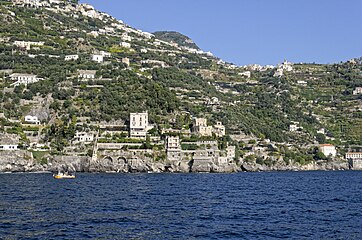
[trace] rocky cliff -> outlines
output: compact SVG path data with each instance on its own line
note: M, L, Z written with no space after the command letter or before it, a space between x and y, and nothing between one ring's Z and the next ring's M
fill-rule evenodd
M254 163L243 163L239 166L233 163L223 164L218 164L207 162L184 161L164 162L156 162L148 158L135 158L129 159L122 157L117 158L109 156L93 160L89 157L57 156L49 156L46 163L42 164L34 159L31 153L26 151L0 152L0 172L27 172L50 171L55 172L59 170L63 170L81 172L109 172L132 173L144 172L159 173L165 172L178 173L197 173L201 172L212 173L229 173L246 171L248 172L271 171L302 171L325 170L348 170L348 165L346 161L321 162L304 165L297 164L289 165L280 165L271 167Z

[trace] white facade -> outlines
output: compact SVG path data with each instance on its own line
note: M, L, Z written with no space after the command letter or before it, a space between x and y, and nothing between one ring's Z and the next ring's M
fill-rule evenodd
M130 66L130 59L128 58L122 58L122 63L127 64L125 65Z
M329 156L335 157L337 153L335 146L330 144L321 144L319 147L320 151L326 156L328 157Z
M130 113L130 137L133 138L146 138L147 133L148 129L148 112L145 112L141 113Z
M167 143L166 147L168 151L173 150L181 150L181 147L180 140L178 136L168 136L167 139Z
M94 133L90 132L92 133L82 132L77 132L75 137L75 141L86 143L93 142L94 140Z
M220 137L225 136L226 132L225 130L225 126L220 122L216 122L218 123L214 126L214 132L217 137Z
M23 41L16 41L15 40L14 45L21 48L25 48L26 50L30 50L31 48L31 46L43 46L44 44L44 42L39 42Z
M79 55L66 55L65 57L65 61L78 60L79 59Z
M362 94L362 87L356 87L354 91L353 90L353 95L355 95Z
M13 145L1 144L0 146L0 150L7 151L12 151L20 149L18 147L18 145Z
M25 119L24 119L26 123L32 124L36 124L39 125L40 123L40 122L37 116L34 116L29 115L25 116Z
M131 44L127 42L122 42L121 41L120 46L126 48L131 48Z
M203 118L196 118L194 119L193 128L193 132L201 136L212 136L212 132L213 130L212 126L207 126L207 119Z
M78 73L78 78L81 79L86 80L91 79L95 79L96 71L94 70L79 70Z
M355 160L355 159L357 160L361 160L362 158L362 152L350 152L346 153L346 159L350 159Z
M31 74L27 74L15 73L10 75L10 79L16 82L11 85L17 86L21 84L27 85L28 84L38 82L40 79L36 77L38 76Z
M102 63L104 61L104 57L102 55L94 54L92 56L92 61L94 61L98 63Z
M248 78L252 77L251 76L251 72L250 71L247 71L243 72L238 74L238 75Z

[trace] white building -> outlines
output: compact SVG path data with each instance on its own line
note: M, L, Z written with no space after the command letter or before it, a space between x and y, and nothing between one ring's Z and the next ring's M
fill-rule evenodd
M131 48L131 44L127 42L122 42L121 41L120 46L126 48Z
M181 158L181 145L180 140L178 136L167 136L166 141L167 159L171 161L176 160L180 160Z
M337 153L335 146L330 144L321 144L319 147L320 151L326 156L328 157L329 156L335 157Z
M225 136L226 132L225 130L225 126L220 122L217 122L215 126L214 125L214 129L213 131L217 137L221 137Z
M130 113L130 137L133 138L138 138L145 139L147 134L147 132L149 129L148 116L148 112L144 112L142 113Z
M43 46L44 44L44 42L39 42L23 41L14 41L14 45L21 48L25 48L26 50L30 50L32 46Z
M353 95L357 95L362 94L362 87L356 87L354 91L353 90Z
M78 78L84 80L88 80L95 79L96 71L97 70L78 70Z
M226 150L227 152L227 157L228 161L230 161L234 160L236 151L236 147L234 146L228 146Z
M105 58L107 58L111 57L111 53L104 51L100 51L100 53L99 54Z
M40 122L37 116L26 115L24 120L26 123L39 125L40 123Z
M64 60L66 61L77 60L79 59L79 55L66 55Z
M29 74L18 73L14 73L9 76L12 81L16 81L11 85L16 86L17 86L21 84L27 85L28 84L37 82L41 79L36 76L37 75Z
M243 72L238 74L238 75L248 78L252 77L251 76L251 72L250 71L247 71Z
M92 56L92 61L94 61L98 63L102 63L104 61L104 57L102 55L94 54Z
M131 42L132 41L132 37L129 36L128 33L126 33L126 32L122 34L121 38L124 42L125 41Z
M346 153L346 159L358 160L362 160L362 152L350 152Z
M211 126L207 126L207 119L203 118L194 118L193 128L193 132L201 136L212 136L213 127Z
M130 59L128 58L122 58L122 63L123 63L128 66L130 66Z
M76 142L89 143L94 141L94 133L92 132L76 132L76 135L74 139Z
M0 144L0 150L7 151L12 151L20 149L18 147L18 145L1 144Z
M283 71L284 73L283 69L278 68L274 74L273 76L276 77L282 77L283 75Z
M166 148L168 151L171 150L181 150L181 146L179 137L177 136L167 136L166 143Z

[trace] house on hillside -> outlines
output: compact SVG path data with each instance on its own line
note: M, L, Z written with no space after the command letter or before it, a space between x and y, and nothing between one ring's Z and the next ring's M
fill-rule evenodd
M319 147L319 149L324 155L328 157L329 156L335 157L337 154L337 152L335 146L330 144L321 144Z
M66 61L77 60L79 59L79 55L66 55L64 60Z
M14 45L20 48L27 49L25 50L30 50L32 46L43 46L44 44L44 42L40 42L24 41L14 41Z
M97 70L78 70L78 79L83 80L90 80L95 79L96 71Z
M354 91L353 90L353 95L357 95L362 94L362 87L356 87Z
M18 73L14 73L9 76L12 81L16 81L13 83L12 82L12 86L17 86L22 84L26 85L32 83L39 82L37 81L42 80L36 76L38 75L30 74Z
M104 60L104 56L102 55L97 54L93 54L92 57L92 61L94 61L98 63L102 63Z
M150 125L149 127L148 116L148 112L146 111L147 112L137 113L130 113L130 138L135 138L146 139L147 131L151 129Z
M40 123L40 122L37 116L27 115L26 117L25 115L24 121L29 124L34 124L39 125Z

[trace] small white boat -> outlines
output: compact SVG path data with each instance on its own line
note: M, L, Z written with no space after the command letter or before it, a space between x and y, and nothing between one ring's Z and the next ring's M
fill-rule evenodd
M74 174L70 174L67 172L62 173L64 172L58 172L58 173L53 175L54 178L57 179L74 179L76 178Z

